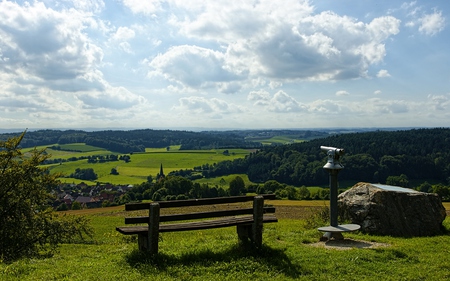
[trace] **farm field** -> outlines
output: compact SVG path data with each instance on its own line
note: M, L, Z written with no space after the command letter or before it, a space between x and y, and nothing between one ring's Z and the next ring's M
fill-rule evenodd
M155 258L137 251L137 238L124 236L115 231L115 227L123 225L123 206L66 212L75 215L83 215L89 217L95 234L91 240L74 244L63 244L54 256L17 261L10 264L0 264L0 280L7 280L448 280L450 276L450 235L444 234L432 237L408 238L409 239L350 233L344 235L347 242L353 241L359 247L327 247L323 242L319 242L320 233L315 229L325 223L316 218L317 211L325 205L327 201L299 201L275 200L269 203L275 206L279 222L265 225L263 236L263 248L258 251L239 245L235 227L173 233L161 233L160 252ZM445 228L450 229L450 218L444 221ZM372 248L368 246L376 243L377 248Z
M298 139L294 136L284 135L279 135L281 136L276 136L268 138L262 138L264 137L259 138L257 137L247 138L247 140L252 141L259 142L264 145L281 144L286 144L293 143L302 142L305 140Z
M124 184L139 184L146 181L148 175L155 177L160 171L160 166L162 163L165 175L174 170L187 169L192 169L196 166L200 166L206 164L211 164L226 160L231 160L249 155L250 151L243 149L228 149L230 155L224 155L222 150L190 150L182 151L178 150L179 146L174 146L169 150L165 149L154 149L148 148L145 153L135 153L130 156L130 162L118 161L99 163L89 163L86 159L77 161L63 162L60 164L55 164L47 165L52 173L61 173L64 175L69 175L74 172L76 168L85 169L92 168L98 176L97 181L101 183ZM51 154L53 158L60 158L67 159L73 157L77 157L93 155L106 155L117 154L106 150L102 150L94 147L84 148L84 144L73 144L70 148L76 150L81 150L82 152L53 150L48 148L47 153ZM82 181L71 178L60 178L61 182L72 183L78 183ZM110 173L112 168L116 168L120 175L111 175ZM91 184L89 181L83 181L86 183Z

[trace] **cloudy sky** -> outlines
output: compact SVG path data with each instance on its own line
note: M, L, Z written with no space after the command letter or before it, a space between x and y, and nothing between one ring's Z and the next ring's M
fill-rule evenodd
M450 2L446 0L427 1L309 0L243 0L239 1L171 0L76 0L10 1L0 0L0 129L72 128L259 128L378 127L449 127L450 120Z

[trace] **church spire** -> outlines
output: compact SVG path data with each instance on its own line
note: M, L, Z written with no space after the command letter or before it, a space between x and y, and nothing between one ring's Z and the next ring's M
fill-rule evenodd
M163 166L161 162L160 171L161 172L159 172L157 180L161 180L165 178L165 176L163 170Z

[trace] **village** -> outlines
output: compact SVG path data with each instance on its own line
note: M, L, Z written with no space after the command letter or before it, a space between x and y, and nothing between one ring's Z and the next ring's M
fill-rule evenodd
M73 183L69 184L69 183L60 184L53 192L55 199L51 206L58 211L75 210L89 208L96 208L113 206L122 204L126 202L121 202L122 196L134 185L125 185L99 184L90 186L83 182L77 184Z

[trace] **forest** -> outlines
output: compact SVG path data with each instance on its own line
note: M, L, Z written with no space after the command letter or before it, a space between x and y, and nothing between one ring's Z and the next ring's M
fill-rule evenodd
M271 147L265 147L242 159L220 162L213 165L206 165L199 167L204 177L216 177L229 174L240 173L246 173L252 182L261 183L272 180L291 185L298 186L324 185L329 181L323 168L327 160L326 153L320 150L320 146L330 146L344 149L347 153L340 159L345 168L339 174L339 180L348 180L386 183L388 179L392 184L397 182L403 185L408 185L406 180L426 180L448 184L450 180L450 129L444 128L436 128L432 129L418 129L399 131L380 131L334 135L326 138L314 139L307 142Z
M187 131L165 130L139 129L141 130L110 130L89 132L80 130L48 130L28 131L21 143L22 148L56 144L83 143L119 153L143 152L147 148L163 148L172 145L181 145L180 150L216 149L239 148L261 148L262 144L258 140L262 138L267 138L279 135L288 135L295 139L307 140L315 138L328 136L330 134L326 131L304 130L243 130L221 131L207 131L197 132ZM0 134L0 140L6 140L14 136L20 135L22 132L16 133L8 133Z

